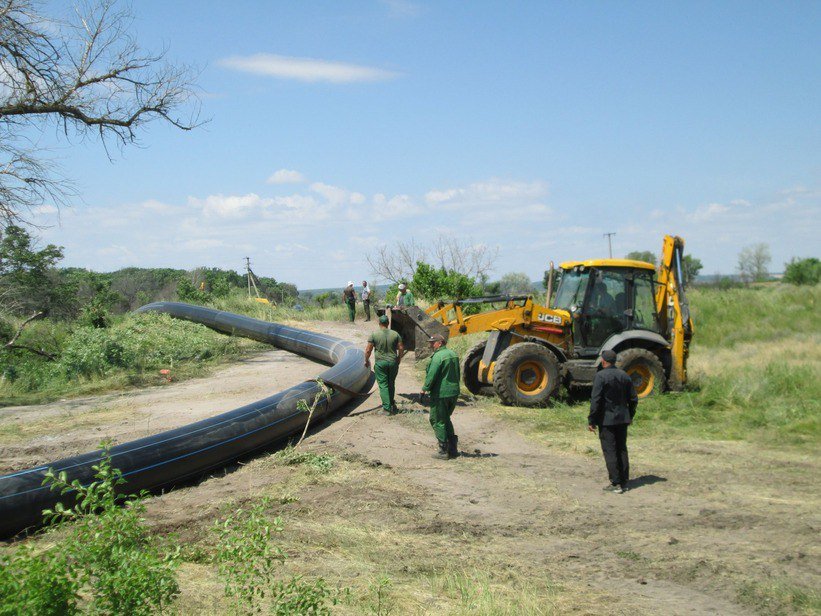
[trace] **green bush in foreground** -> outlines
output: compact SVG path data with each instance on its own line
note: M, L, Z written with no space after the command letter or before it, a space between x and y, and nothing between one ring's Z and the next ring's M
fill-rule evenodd
M106 448L100 462L94 466L95 480L86 487L78 481L68 482L65 474L49 470L44 482L75 503L70 508L59 502L55 508L44 512L44 520L52 526L39 543L58 542L41 550L26 544L2 558L0 569L0 614L8 615L93 613L146 615L159 612L173 601L179 590L175 574L177 552L163 553L155 539L148 534L143 520L144 506L139 496L119 496L116 487L124 483L121 472L113 466Z

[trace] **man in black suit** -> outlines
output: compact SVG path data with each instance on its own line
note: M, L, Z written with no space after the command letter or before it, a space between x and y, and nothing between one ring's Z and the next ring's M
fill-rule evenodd
M610 349L601 352L601 369L594 377L588 421L588 430L595 432L598 428L601 445L609 475L610 483L603 489L619 494L627 490L627 484L629 480L629 460L626 442L627 438L627 429L635 414L638 402L637 395L631 378L622 370L616 367L616 353Z

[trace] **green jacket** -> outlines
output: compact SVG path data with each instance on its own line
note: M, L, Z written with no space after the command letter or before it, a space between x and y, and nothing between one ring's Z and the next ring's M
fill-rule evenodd
M423 390L430 392L431 398L446 398L458 396L460 392L460 373L459 360L457 354L446 347L441 347L432 357L426 372L426 377Z

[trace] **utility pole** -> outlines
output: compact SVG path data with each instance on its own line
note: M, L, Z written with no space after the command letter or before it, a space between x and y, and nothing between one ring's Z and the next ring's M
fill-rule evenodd
M609 257L611 258L613 257L612 248L612 243L611 238L617 233L615 232L608 232L610 233L605 233L604 232L603 237L607 237L608 241L609 253Z
M251 298L251 277L250 258L246 256L245 258L246 264L246 272L248 292L248 297Z

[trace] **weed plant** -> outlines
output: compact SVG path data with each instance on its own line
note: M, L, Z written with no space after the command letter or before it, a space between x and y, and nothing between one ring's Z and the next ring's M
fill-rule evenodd
M238 613L257 613L261 611L266 597L274 585L276 572L285 557L281 550L272 545L272 538L284 530L280 517L270 521L265 514L266 500L247 510L239 509L223 521L216 524L215 529L218 539L218 547L216 555L220 575L224 582L225 595L232 600Z

